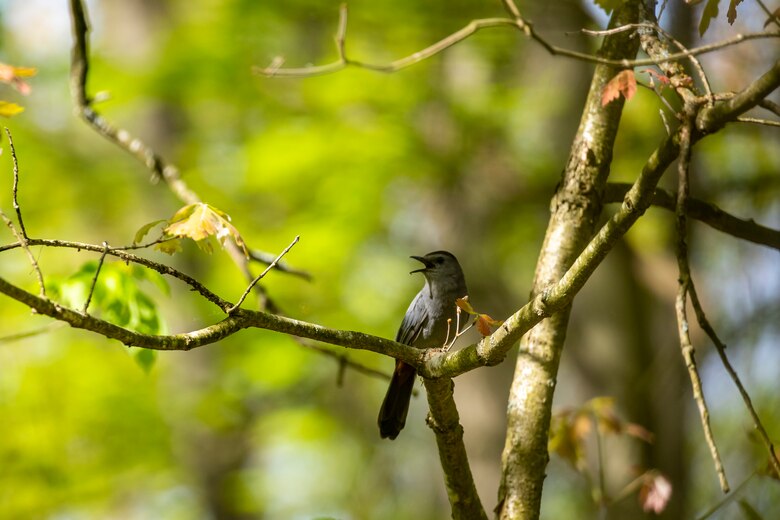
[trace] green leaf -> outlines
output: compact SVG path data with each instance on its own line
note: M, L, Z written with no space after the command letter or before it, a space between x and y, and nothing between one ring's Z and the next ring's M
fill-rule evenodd
M757 510L752 506L744 499L741 499L737 502L743 517L747 520L763 520L763 518Z
M169 238L162 242L155 245L155 249L156 249L166 254L172 255L182 250L181 240L177 238Z
M162 223L167 223L167 221L163 219L157 220L146 224L139 229L134 235L133 244L139 244L147 233L153 228L158 225Z
M148 374L151 370L156 362L157 356L157 352L151 349L139 348L134 354L133 356L137 364L141 367L144 372Z
M609 14L615 9L621 5L624 0L594 0L594 3L603 9L605 13Z
M465 297L456 299L456 305L462 310L469 314L473 315L477 314L473 308L468 300L468 296L463 296Z
M119 326L147 334L161 334L165 328L154 300L141 289L140 284L147 281L158 287L164 294L168 294L169 290L167 283L160 274L136 265L127 265L122 262L104 262L94 287L88 312ZM51 284L52 296L66 306L76 309L81 309L89 296L98 263L97 261L88 261L76 273L62 280L53 279Z
M717 16L719 12L718 6L719 0L708 0L708 1L702 13L702 17L699 26L699 33L702 37L707 30L708 30L711 20Z

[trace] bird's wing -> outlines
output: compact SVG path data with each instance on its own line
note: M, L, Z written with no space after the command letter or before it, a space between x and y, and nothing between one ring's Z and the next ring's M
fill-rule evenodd
M412 302L407 310L396 336L396 341L408 345L412 345L416 340L422 331L429 318L426 307L422 299L422 290Z

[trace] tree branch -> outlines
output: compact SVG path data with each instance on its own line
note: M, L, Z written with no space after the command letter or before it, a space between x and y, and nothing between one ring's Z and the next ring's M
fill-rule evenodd
M201 198L183 180L177 167L167 161L142 140L133 136L126 130L115 126L94 109L92 99L88 96L86 88L89 69L88 36L90 30L87 20L86 10L82 0L70 0L73 41L71 53L71 93L76 112L89 126L99 134L138 159L152 174L154 179L162 179L177 198L186 204L201 202ZM249 281L253 277L243 250L229 240L224 246L233 261ZM291 271L288 267L285 272Z
M571 50L551 44L534 30L533 25L521 16L515 4L510 0L504 0L503 3L511 18L483 18L471 20L466 26L431 45L410 55L393 61L387 64L374 64L347 58L344 49L346 26L346 6L342 3L336 37L337 61L323 65L294 68L282 68L283 59L276 57L268 67L252 67L253 73L269 77L313 77L338 72L350 66L386 73L393 73L420 62L440 53L486 28L507 27L519 30L554 56L561 56L596 64L627 68L648 65L657 65L667 62L673 62L718 50L750 40L780 37L780 33L767 31L758 33L739 34L732 38L690 49L685 49L662 58L634 59L612 59ZM613 30L623 32L637 24L627 24Z
M169 266L129 253L122 248L105 247L92 244L59 240L41 239L30 239L29 244L35 246L55 247L66 248L102 253L116 257L126 262L130 262L142 265L164 275L169 275L182 281L187 284L206 299L225 311L230 307L231 303L216 295L195 279ZM0 247L0 252L20 247L18 243Z
M459 422L459 416L453 395L454 383L451 379L424 379L430 413L426 422L435 435L449 500L452 510L453 520L488 520L476 490L463 441L463 428Z
M780 60L777 60L769 70L736 95L725 101L703 109L699 112L696 121L696 128L703 133L711 133L721 128L727 123L733 121L742 114L762 102L766 97L780 86Z
M551 215L537 264L532 293L536 299L542 297L542 313L549 313L549 289L562 283L575 262L580 258L595 230L602 207L601 198L609 172L613 148L623 108L623 98L607 104L602 104L602 94L606 85L620 71L616 67L600 65L595 69L577 133L572 144L567 164L551 204ZM524 336L517 360L507 408L507 434L502 457L502 473L497 510L500 519L538 519L541 506L542 488L549 456L547 449L553 399L560 357L563 349L571 306L572 297L562 298L558 310ZM635 56L638 49L638 39L628 32L605 37L599 52L599 56L618 61ZM609 25L611 29L638 20L638 0L621 3L614 12ZM510 329L513 325L510 318L494 335Z
M685 204L685 212L688 217L699 221L717 230L738 238L769 247L780 250L780 231L759 224L750 219L742 219L726 212L715 205L695 198L687 198ZM652 194L651 205L675 212L677 195L657 187ZM605 203L621 202L632 185L625 183L607 183L604 198Z
M686 118L680 130L680 152L678 160L678 190L676 208L677 245L676 252L679 274L679 286L675 303L675 308L678 324L678 334L683 358L691 380L693 396L698 408L706 442L717 473L722 491L728 494L729 486L711 428L708 409L695 359L695 351L690 338L687 314L687 296L692 283L688 260L687 237L687 223L685 207L689 189L688 175L691 155L693 124L695 107L686 104Z

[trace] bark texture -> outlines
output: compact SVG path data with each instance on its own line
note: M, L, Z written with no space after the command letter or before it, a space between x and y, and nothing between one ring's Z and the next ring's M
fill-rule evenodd
M548 457L547 444L552 402L560 356L566 336L570 305L542 321L523 338L509 397L507 413L508 421L507 435L502 460L502 475L497 512L501 519L535 519L539 517L542 489ZM531 298L535 297L560 280L593 236L602 207L602 200L623 104L621 99L602 107L601 99L604 86L620 70L614 67L602 65L596 67L581 120L562 179L551 203L551 215L544 242L537 265ZM634 58L638 48L638 39L625 32L605 37L599 56L612 59ZM626 2L613 15L609 27L638 22L638 2Z

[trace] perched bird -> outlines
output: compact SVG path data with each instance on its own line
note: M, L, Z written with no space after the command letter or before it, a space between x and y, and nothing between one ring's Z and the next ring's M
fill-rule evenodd
M445 342L454 338L456 333L456 300L467 295L466 282L461 268L455 256L446 251L436 251L421 257L411 256L425 266L410 273L422 272L425 277L425 285L415 297L407 310L396 336L396 341L421 349L439 348L444 346ZM395 439L404 427L416 374L415 368L397 359L391 382L379 413L378 422L381 438Z

